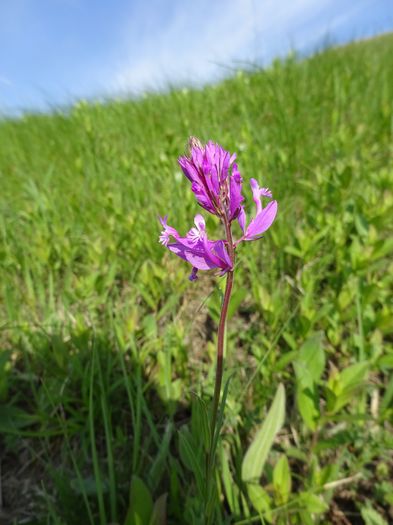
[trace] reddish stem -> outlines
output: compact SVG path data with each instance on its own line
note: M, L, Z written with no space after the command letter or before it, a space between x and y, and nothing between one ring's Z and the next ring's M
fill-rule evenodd
M233 269L227 273L226 286L222 305L218 330L217 355L215 385L213 401L211 425L211 435L210 466L212 468L213 456L213 448L215 433L215 429L217 421L218 408L220 399L223 372L224 358L224 351L225 331L226 321L233 283ZM233 242L231 228L228 221L225 217L223 220L227 238L229 255L233 266L235 257Z
M229 271L227 275L226 287L222 306L218 331L217 353L216 370L215 387L213 401L212 420L211 424L212 438L212 443L214 437L218 408L220 397L223 372L225 330L226 320L233 282L233 271Z

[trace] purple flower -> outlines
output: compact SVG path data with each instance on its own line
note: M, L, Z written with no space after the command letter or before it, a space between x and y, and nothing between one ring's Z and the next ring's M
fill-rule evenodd
M240 211L240 205L244 198L241 193L242 185L242 179L237 166L234 162L236 155L232 155L226 151L219 145L210 141L204 146L196 139L192 137L189 142L190 156L180 156L178 161L184 173L191 183L191 188L194 193L199 204L209 212L220 217L225 217L230 222L237 218Z
M246 225L246 215L243 207L242 206L238 218L239 224L244 234L242 237L237 243L243 240L249 241L258 239L272 224L277 214L277 201L273 200L264 208L262 206L261 197L272 198L272 192L267 188L260 188L257 181L251 177L250 184L252 189L253 197L256 207L256 216L251 221L247 228Z
M190 151L190 157L183 156L179 158L179 163L187 177L191 182L191 188L195 195L199 204L209 212L219 217L225 229L226 239L214 241L208 240L204 218L199 214L195 216L195 226L183 237L172 227L167 224L167 217L159 218L163 229L159 239L161 243L174 253L192 265L190 280L196 280L198 270L218 269L221 275L233 272L236 248L240 242L256 240L272 225L277 213L277 201L271 200L264 208L262 204L262 198L272 199L272 192L267 188L260 188L258 182L254 179L250 179L250 183L256 210L255 216L247 226L246 214L242 203L244 199L242 192L242 178L235 162L236 154L231 155L219 145L210 141L204 147L196 138L191 138L189 143ZM236 242L232 237L232 223L233 219L237 219L243 234Z
M160 242L178 256L190 263L193 267L189 280L195 280L197 277L197 271L202 270L219 269L221 276L233 268L232 262L229 256L223 240L214 241L210 241L207 237L204 218L199 214L194 218L195 227L191 228L185 237L180 236L176 229L167 224L167 217L160 218L160 222L164 228L160 236ZM171 236L175 242L170 242Z

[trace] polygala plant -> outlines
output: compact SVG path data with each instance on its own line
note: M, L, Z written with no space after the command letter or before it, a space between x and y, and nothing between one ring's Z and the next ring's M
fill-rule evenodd
M252 241L260 239L263 233L272 225L277 213L277 201L273 200L271 191L267 188L261 188L256 180L251 178L250 183L256 208L255 216L248 224L243 204L242 185L243 181L236 162L236 154L230 154L219 145L211 141L204 145L193 136L189 140L189 155L179 157L178 161L185 175L191 183L191 188L199 205L210 213L218 217L223 226L225 238L213 241L208 238L204 217L198 213L194 219L195 227L191 228L185 236L181 236L176 229L168 225L167 216L159 219L163 227L159 240L168 249L192 265L190 280L195 282L199 270L219 269L219 275L226 275L226 285L221 310L218 332L216 376L211 416L211 442L208 465L212 466L215 440L217 436L217 416L222 383L225 328L228 309L233 283L237 246L243 241ZM236 219L239 223L242 233L241 237L235 241L231 226ZM262 201L263 196L271 201L263 208Z

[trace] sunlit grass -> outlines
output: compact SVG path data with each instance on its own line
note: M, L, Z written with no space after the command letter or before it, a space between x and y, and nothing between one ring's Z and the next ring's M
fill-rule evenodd
M222 499L217 523L330 523L335 506L359 516L369 525L374 511L387 521L392 490L391 427L393 388L392 262L393 168L392 161L393 39L385 37L326 51L307 60L291 58L254 73L240 72L231 79L200 91L182 90L133 102L112 102L105 105L77 104L65 114L30 115L0 124L1 231L0 258L1 329L0 374L0 421L3 501L6 520L31 518L31 523L123 523L129 507L129 492L132 475L142 479L154 501L167 492L168 523L203 524L197 487L184 457L179 456L178 430L190 422L192 391L209 400L213 391L215 335L221 287L204 275L197 286L187 281L188 267L166 253L158 243L158 215L168 212L174 226L184 233L198 209L176 162L190 135L219 141L227 149L238 153L239 167L247 186L251 176L273 189L280 206L277 221L262 241L240 249L228 336L228 366L234 373L228 394L218 489ZM270 454L256 502L241 483L241 462L281 381L287 387L286 423ZM363 478L328 491L324 486L359 473ZM281 475L289 464L292 489L286 498ZM349 387L342 370L363 362ZM354 505L345 508L339 496L343 487L352 494ZM300 367L314 369L311 379L300 376ZM25 478L28 491L19 495L15 487ZM318 364L307 363L309 345ZM215 224L207 218L209 231Z

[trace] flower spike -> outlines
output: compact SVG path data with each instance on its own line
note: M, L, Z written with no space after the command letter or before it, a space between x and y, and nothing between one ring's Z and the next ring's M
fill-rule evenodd
M178 162L184 173L191 183L191 188L199 204L208 212L221 217L226 217L230 222L236 218L240 210L240 204L244 199L241 193L242 187L242 179L235 162L236 155L228 152L219 145L210 140L204 147L196 137L191 137L189 141L189 156L180 156Z
M243 241L257 240L272 225L277 213L277 201L272 200L263 208L262 198L272 199L272 192L267 188L261 188L256 180L251 177L250 182L253 198L256 208L256 214L247 226L246 214L243 204L242 185L243 181L236 162L236 154L231 154L219 145L211 141L204 145L194 137L190 137L189 142L189 154L179 157L178 161L185 175L191 183L191 188L199 205L207 211L219 217L224 226L226 238L214 241L208 239L205 221L201 214L196 215L194 221L195 226L191 228L185 236L181 236L176 229L168 225L166 216L160 219L163 229L158 240L172 252L192 265L190 280L196 280L198 270L218 269L221 275L233 271L236 247ZM232 238L232 222L237 219L243 234L241 238L234 242Z
M217 356L215 382L210 424L210 444L206 459L207 478L215 479L215 461L216 437L220 431L217 422L224 366L224 353L225 331L234 279L236 250L239 243L258 239L272 225L277 213L277 203L274 199L263 208L262 197L272 199L272 194L268 188L260 188L256 179L249 179L256 208L256 215L247 226L246 215L243 204L244 198L242 194L242 178L235 162L236 156L226 151L219 145L210 140L204 147L198 139L191 137L189 141L189 155L179 157L179 163L186 177L191 183L191 188L199 205L207 211L220 219L225 233L225 238L213 241L207 237L205 220L201 214L197 214L194 219L194 225L185 236L181 236L176 229L167 224L167 216L160 219L163 229L158 240L176 255L191 264L192 270L189 279L195 281L199 271L215 269L222 275L226 274L226 284L222 301L217 336ZM244 235L238 240L233 240L232 223L236 218Z

